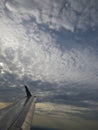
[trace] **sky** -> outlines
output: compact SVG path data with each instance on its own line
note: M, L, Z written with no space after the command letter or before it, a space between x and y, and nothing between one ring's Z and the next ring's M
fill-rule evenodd
M59 108L65 109L65 107L70 107L71 104L72 108L74 107L79 107L78 110L81 111L80 107L84 107L89 114L87 107L92 114L93 118L90 117L88 113L87 116L83 110L82 115L75 112L74 116L80 116L76 118L83 118L82 120L87 117L92 120L96 120L96 116L98 105L97 101L98 99L97 93L98 87L98 37L98 0L27 0L0 0L0 89L1 96L0 94L1 101L10 100L12 93L15 97L20 96L17 93L21 95L21 91L23 91L23 85L25 84L29 85L34 94L38 95L38 106L36 111L35 122L35 126L36 124L37 116L39 116L39 107L44 110L43 104L45 103L47 108L47 104L51 103L51 108L60 104ZM61 109L59 109L57 114L53 110L51 115L58 115L58 122L61 120L60 115ZM6 99L3 95L4 91L9 98ZM98 127L92 123L92 128ZM42 118L46 113L44 112L41 117ZM73 117L68 115L70 119ZM62 112L66 114L66 111ZM62 115L62 119L65 119ZM64 126L62 129L64 129L65 125ZM66 119L66 123L68 120ZM11 93L11 95L8 94ZM42 104L39 103L42 102Z

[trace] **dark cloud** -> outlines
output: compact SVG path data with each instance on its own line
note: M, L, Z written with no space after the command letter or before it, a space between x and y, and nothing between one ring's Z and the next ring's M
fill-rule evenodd
M37 127L32 127L31 130L59 130L57 129L49 128Z
M96 121L98 117L94 113L96 113L96 109L91 107L92 108L81 107L77 107L73 105L63 105L46 102L44 103L38 103L36 106L35 117L33 121L33 126L36 126L36 124L39 126L43 126L47 128L56 128L64 130L65 128L70 129L70 130L74 128L74 129L78 129L81 130L81 127L87 129L87 130L92 129L90 130L94 129L97 130L98 124L97 126L97 121ZM96 118L94 117L95 115L96 117ZM56 126L55 124L56 122Z

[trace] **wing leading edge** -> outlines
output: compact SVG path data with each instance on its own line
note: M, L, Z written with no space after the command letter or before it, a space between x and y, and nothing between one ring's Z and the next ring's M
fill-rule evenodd
M34 113L36 100L36 97L33 97L30 92L28 88L27 87L26 85L25 87L27 98L25 99L23 99L13 106L8 110L0 121L0 130L30 130L30 128L31 126Z

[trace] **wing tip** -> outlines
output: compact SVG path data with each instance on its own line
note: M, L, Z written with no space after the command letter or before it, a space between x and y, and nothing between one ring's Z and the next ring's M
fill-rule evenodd
M28 98L32 96L27 86L28 85L24 85L26 93L26 94Z

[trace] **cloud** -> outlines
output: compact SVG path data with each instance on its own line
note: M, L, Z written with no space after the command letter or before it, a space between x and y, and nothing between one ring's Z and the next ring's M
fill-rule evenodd
M98 49L97 40L98 42L97 33L98 21L97 14L98 2L95 0L87 1L89 0L84 0L80 1L76 0L37 0L7 0L5 3L1 0L0 3L0 87L1 93L0 99L11 101L16 100L9 97L16 96L22 96L21 91L23 84L27 84L32 87L32 92L37 93L39 102L52 102L50 103L38 103L39 107L36 112L39 118L39 115L44 113L46 118L50 114L55 117L57 115L59 120L61 119L60 125L56 127L62 126L62 120L64 121L63 126L65 130L65 118L67 126L69 116L76 125L80 118L91 119L97 118L96 116L97 110L91 110L90 106L97 106L96 102L95 102L98 98L97 94L98 76L98 54L97 47ZM8 98L7 100L3 94L4 90ZM93 127L98 123L93 124L86 122ZM77 116L76 123L74 121L74 116ZM89 28L93 29L93 31L89 31ZM9 86L11 90L5 88ZM18 90L17 86L21 87ZM71 105L64 105L65 103ZM55 121L57 125L57 120L55 120ZM69 127L70 125L70 120L69 121ZM85 108L87 106L90 108ZM83 124L85 125L84 120ZM81 31L77 30L80 29Z
M9 104L8 103L0 102L0 110L8 106Z
M92 114L88 112L91 112L91 110L87 108L71 106L69 105L61 105L49 103L38 103L37 105L36 103L36 107L35 116L33 121L33 125L42 126L50 128L57 128L62 129L62 130L66 128L72 130L73 128L75 129L79 129L79 130L83 128L86 129L84 128L88 129L92 129L95 128L97 130L98 125L97 124L97 119L95 120L93 120Z
M97 18L98 1L96 0L91 0L90 2L87 0L83 1L73 0L74 1L68 0L57 0L59 1L53 0L33 0L28 0L28 2L25 0L20 0L22 1L16 0L9 0L6 2L6 6L8 9L9 10L13 12L21 12L22 14L27 13L31 16L35 18L37 23L42 24L46 24L50 27L48 28L59 30L60 28L64 28L73 31L76 29L81 29L85 30L85 29L98 27L98 16Z
M95 61L96 57L95 58L90 54L89 50L77 50L77 49L69 51L66 50L62 55L61 52L61 51L52 45L50 47L47 45L42 45L44 44L39 45L35 43L36 44L30 44L30 42L28 47L28 44L24 43L21 46L20 44L16 50L15 47L15 46L11 44L12 47L5 46L5 48L2 52L2 57L4 57L1 62L1 64L4 64L3 69L12 73L15 73L20 76L27 75L31 77L33 78L31 79L36 79L44 81L53 82L62 82L66 81L81 82L90 82L90 80L91 78L96 81L96 75L97 61ZM94 65L93 63L94 61L95 63ZM47 50L48 47L48 52Z
M50 1L43 1L43 2L38 0L36 1L29 0L28 2L25 0L24 1L14 0L15 1L8 0L5 4L6 8L10 11L5 10L3 4L1 9L2 14L1 12L0 29L0 47L1 45L0 52L0 64L3 64L2 69L1 69L3 73L2 76L7 73L9 73L13 75L17 75L21 80L24 76L26 76L33 80L41 80L42 82L61 83L61 82L65 83L66 81L71 82L83 83L96 84L98 83L97 77L98 69L98 63L97 56L93 50L92 52L89 46L86 46L84 48L81 42L80 47L78 47L75 40L73 39L72 45L73 44L77 46L74 47L70 45L70 49L66 49L66 43L70 43L70 40L66 39L64 39L65 41L63 45L64 49L65 50L61 50L59 46L61 46L60 43L58 47L57 40L58 34L55 33L58 31L53 32L53 28L55 30L58 28L60 29L62 25L65 29L70 25L67 24L71 24L70 28L71 27L74 28L74 23L73 25L70 21L73 18L69 18L67 22L65 17L69 16L73 17L73 10L74 10L79 6L80 6L78 2L74 2L70 1L66 3L65 3L67 7L63 9L62 5L64 4L64 1L54 1L56 0ZM83 7L82 7L78 9L81 13L81 11ZM13 11L17 8L18 12ZM83 1L83 5L85 5L85 2ZM46 23L49 27L48 29L46 25ZM34 8L31 8L31 4L32 6ZM64 30L66 33L67 34L66 30ZM74 33L71 34L74 36ZM59 34L60 30L58 30ZM65 13L70 13L68 14ZM61 41L62 43L62 38Z
M90 108L80 107L73 106L69 105L63 105L52 103L45 102L43 103L38 103L36 106L36 112L37 110L40 115L40 111L42 114L44 111L44 115L45 113L48 114L50 113L52 116L52 114L56 115L57 112L59 116L62 115L64 117L66 117L66 114L69 113L81 113L86 111L86 112L90 111Z

